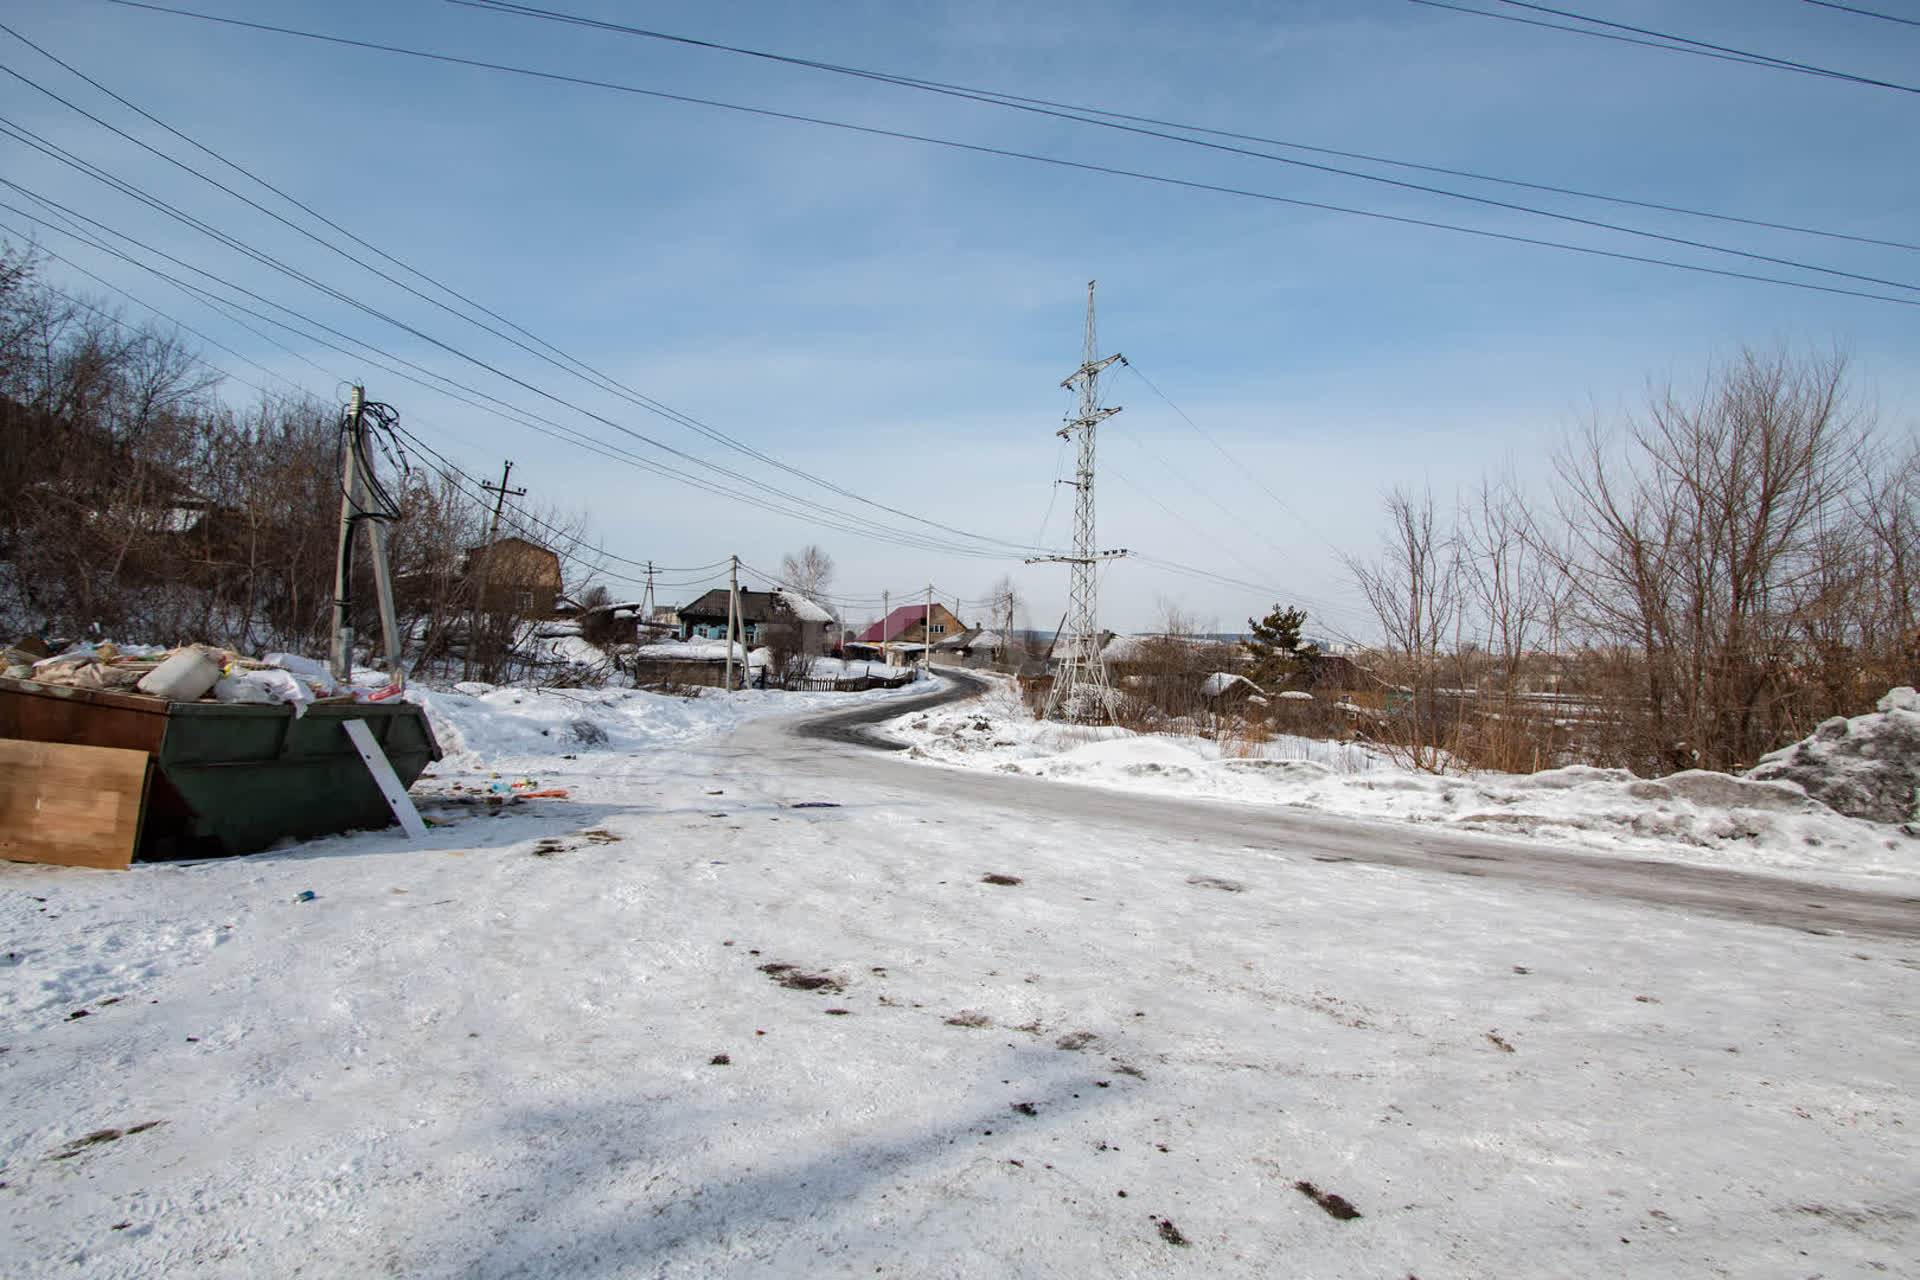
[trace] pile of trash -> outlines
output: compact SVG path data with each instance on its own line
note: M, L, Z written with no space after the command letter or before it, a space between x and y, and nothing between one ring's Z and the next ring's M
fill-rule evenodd
M523 776L507 781L499 772L489 772L487 782L476 782L469 787L459 783L451 783L447 789L450 793L466 792L492 800L515 797L533 799L553 798L560 799L568 798L569 792L562 788L543 787L538 780L529 776Z
M371 689L337 681L326 664L295 654L271 652L256 660L227 649L197 643L173 648L81 642L54 656L37 656L25 648L7 648L0 657L0 675L41 684L145 695L172 701L215 701L227 703L292 704L297 717L315 702L378 702L399 696L402 690L397 683Z

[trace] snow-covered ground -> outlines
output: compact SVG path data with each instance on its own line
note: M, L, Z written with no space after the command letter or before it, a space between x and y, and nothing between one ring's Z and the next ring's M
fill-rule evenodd
M1003 680L976 703L905 716L888 726L889 734L913 745L909 757L926 763L1017 773L1096 787L1297 807L1372 819L1389 818L1552 841L1625 856L1782 871L1850 884L1920 877L1920 841L1898 826L1841 817L1790 781L1753 781L1700 770L1648 781L1621 770L1570 767L1528 775L1477 773L1437 775L1398 768L1388 756L1360 744L1281 736L1262 742L1227 742L1035 721L1020 705L1012 686Z
M104 872L0 863L0 1276L904 1276L1879 1276L1920 1271L1915 1000L1920 948L1908 941L1795 932L1505 883L1113 832L1065 817L928 799L915 768L846 767L848 747L780 737L753 717L851 699L750 692L682 700L628 692L494 690L424 695L449 754L414 790L438 826L418 843L390 831L331 837L247 858ZM524 776L570 798L495 802L472 792Z

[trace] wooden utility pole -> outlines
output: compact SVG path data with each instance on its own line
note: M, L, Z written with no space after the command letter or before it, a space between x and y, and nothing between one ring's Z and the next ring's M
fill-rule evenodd
M343 458L342 510L337 554L330 661L335 678L345 684L351 680L354 639L352 598L353 574L353 539L358 524L367 524L370 566L373 575L390 686L404 688L405 674L401 666L399 633L396 619L386 525L402 514L375 479L369 439L374 430L393 431L399 416L390 406L366 401L363 387L355 386L340 427Z
M734 669L733 650L736 625L739 613L738 594L738 558L736 554L730 558L730 575L725 667L725 686L728 691L733 691Z
M526 488L509 489L507 485L513 462L509 460L503 462L502 481L497 485L481 481L481 489L496 494L496 502L492 512L482 553L480 583L470 609L468 640L462 678L471 680L473 673L473 655L479 639L479 615L485 605L490 583L490 570L493 547L498 535L498 528L506 497L526 496Z

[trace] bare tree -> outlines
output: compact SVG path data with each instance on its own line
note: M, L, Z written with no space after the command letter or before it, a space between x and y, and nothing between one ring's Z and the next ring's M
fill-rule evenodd
M1740 767L1800 732L1807 711L1805 647L1810 639L1834 655L1854 627L1837 584L1843 579L1867 451L1867 417L1851 405L1844 356L1744 350L1690 395L1660 388L1618 437L1590 424L1557 458L1567 542L1559 567L1580 620L1597 640L1635 646L1642 666L1645 728L1638 764L1654 769Z
M807 598L818 603L831 586L835 566L832 558L816 544L809 544L797 552L783 556L781 568L781 582Z
M1436 772L1444 766L1447 732L1438 698L1441 657L1458 621L1460 565L1457 541L1438 521L1430 489L1415 493L1396 487L1384 498L1389 524L1381 557L1369 563L1348 555L1345 562L1381 626L1386 639L1384 655L1389 671L1404 690L1405 700L1396 710L1402 746L1411 765Z
M1535 715L1524 698L1527 669L1555 610L1542 535L1512 471L1484 477L1468 495L1459 514L1461 629L1473 638L1470 645L1484 657L1484 670L1473 670L1466 660L1467 645L1457 646L1457 686L1476 690L1474 740L1463 747L1477 765L1512 771L1534 769L1553 758L1552 715Z
M1877 685L1920 685L1920 552L1920 441L1909 440L1903 449L1881 461L1859 504L1858 518L1866 536L1862 548L1865 571L1855 581L1863 588L1861 646L1865 661L1870 664Z

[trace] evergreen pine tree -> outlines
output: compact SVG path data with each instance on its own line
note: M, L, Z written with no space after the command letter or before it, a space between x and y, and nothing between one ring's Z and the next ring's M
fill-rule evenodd
M1283 608L1277 602L1272 610L1263 620L1250 619L1247 646L1254 657L1248 675L1255 683L1270 688L1278 688L1305 678L1309 673L1311 660L1319 655L1317 645L1302 642L1299 632L1307 619L1306 611L1297 607Z

